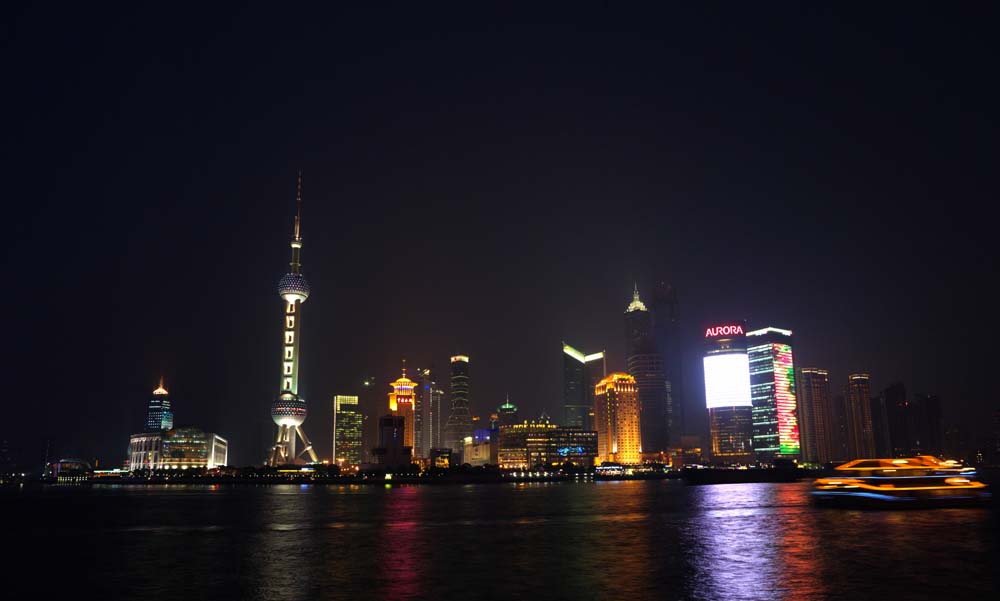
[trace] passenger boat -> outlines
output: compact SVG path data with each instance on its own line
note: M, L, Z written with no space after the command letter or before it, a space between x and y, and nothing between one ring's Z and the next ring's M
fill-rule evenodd
M978 505L988 502L991 496L986 485L976 479L976 468L963 466L954 461L941 461L931 455L905 458L887 459L860 459L848 462L834 469L835 476L816 479L812 499L820 505L883 508L918 507L948 507Z

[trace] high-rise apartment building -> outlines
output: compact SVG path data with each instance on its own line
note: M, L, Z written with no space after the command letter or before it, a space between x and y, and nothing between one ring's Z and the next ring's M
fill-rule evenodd
M705 334L705 354L703 360L706 402L708 412L712 454L717 463L744 463L750 461L752 454L752 405L750 387L750 377L745 328L741 322L707 328Z
M637 464L641 462L642 447L641 443L640 410L638 392L635 380L631 375L623 373L611 373L595 386L595 406L594 411L598 445L598 462L615 462L625 464Z
M450 384L450 392L451 410L444 431L444 446L452 449L455 455L461 455L464 448L464 438L472 435L472 421L469 408L470 404L470 380L469 357L464 355L457 355L450 358L451 371Z
M832 461L837 458L836 443L836 423L828 371L820 368L806 367L798 370L798 392L799 422L803 460L812 463L824 463Z
M675 289L665 282L661 281L654 290L652 307L653 319L653 336L657 350L662 360L663 372L667 385L665 401L666 443L669 448L680 448L685 426L685 390L683 380L683 364L684 346L680 330L680 319L678 297Z
M341 467L356 466L362 462L362 414L359 407L359 397L350 395L335 395L333 402L334 427L333 432L333 448L332 461Z
M633 293L633 297L624 314L627 356L627 371L636 381L641 413L642 445L647 452L665 450L667 446L667 418L666 405L668 390L664 374L662 360L653 339L653 331L652 316L641 299L636 285Z
M563 378L564 426L586 430L592 429L590 415L593 410L593 391L596 384L606 376L606 362L604 350L586 355L563 341Z
M165 388L162 376L159 382L159 386L154 390L149 400L146 417L145 426L145 432L157 432L173 429L174 419L169 392Z
M848 452L852 459L871 458L875 457L875 447L871 413L870 390L870 378L868 374L861 373L849 375L845 398L845 412L847 431L847 442Z
M768 327L746 332L747 349L750 373L754 454L757 461L766 463L778 458L796 459L800 452L800 436L798 423L795 375L792 347L792 330Z

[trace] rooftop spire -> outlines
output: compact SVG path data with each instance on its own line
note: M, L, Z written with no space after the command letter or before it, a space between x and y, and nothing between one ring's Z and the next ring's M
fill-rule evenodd
M633 298L632 302L629 304L626 312L641 311L647 311L647 309L643 302L640 299L639 292L637 287L637 283L634 284Z

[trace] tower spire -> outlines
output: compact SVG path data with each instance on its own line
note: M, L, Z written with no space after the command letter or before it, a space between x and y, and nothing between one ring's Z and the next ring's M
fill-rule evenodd
M299 241L301 240L300 231L301 214L302 204L302 171L300 170L297 177L297 187L296 196L297 212L295 220L294 236L294 240Z
M290 245L292 249L292 255L290 263L291 273L298 274L301 272L301 263L300 256L302 244L302 240L300 231L301 223L302 201L302 172L299 170L297 179L296 198L297 210L294 225L294 235Z

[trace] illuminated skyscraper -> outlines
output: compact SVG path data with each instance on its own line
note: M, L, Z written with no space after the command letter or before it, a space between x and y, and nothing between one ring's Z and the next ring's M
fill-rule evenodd
M652 309L653 315L653 337L662 360L663 371L666 382L666 393L664 409L666 426L665 441L667 447L674 448L681 446L681 437L684 432L684 422L683 343L680 331L680 320L677 293L667 282L660 282L654 290Z
M302 239L300 234L302 201L300 172L297 187L297 213L295 219L294 234L290 244L292 251L290 270L279 280L278 291L285 304L281 372L279 394L271 406L271 416L278 428L277 438L268 463L273 466L297 462L303 454L307 454L314 463L318 458L302 427L307 415L306 402L298 393L299 357L301 322L301 307L308 297L310 290L309 284L301 273L301 257ZM296 436L304 446L302 451L296 452Z
M807 367L798 370L798 400L802 449L803 461L825 463L837 459L836 442L836 423L829 379L828 371L823 369Z
M662 359L656 348L652 335L652 316L641 299L636 285L633 293L633 297L624 314L627 351L627 371L636 381L641 411L641 424L643 449L648 452L660 451L667 449L667 426L666 403L668 392L662 364Z
M162 376L159 382L159 386L153 392L148 405L145 427L145 432L155 432L169 430L173 428L174 418L171 407L171 403L168 391L164 387L164 382Z
M498 420L498 424L500 427L512 425L518 422L518 410L517 406L511 403L508 396L503 404L499 406L497 410Z
M362 437L362 415L359 408L359 397L348 395L335 395L334 402L333 462L343 467L360 465L362 457L361 451Z
M845 396L845 415L848 452L851 459L874 458L875 450L870 397L870 379L868 374L851 374L848 379L848 384Z
M432 436L435 428L432 421L435 414L433 403L433 390L435 385L430 368L419 368L415 371L414 406L414 455L421 458L429 458L432 445Z
M759 462L769 462L776 458L797 458L800 452L800 439L797 412L795 374L791 342L792 331L769 327L746 332L748 350L751 390L754 455Z
M586 430L592 430L590 414L593 410L594 404L593 392L596 384L606 376L605 351L588 354L583 353L563 342L564 382L563 392L564 410L564 426Z
M430 448L442 448L443 428L447 421L442 418L444 410L443 401L445 395L444 391L438 388L436 382L432 381L430 384L429 399L429 408L428 415L431 426L430 431Z
M597 424L598 462L615 462L625 464L637 464L641 462L640 406L635 379L630 375L623 373L611 373L595 385L595 402L594 413Z
M450 358L451 369L450 390L451 411L444 432L444 446L452 449L459 456L463 450L465 437L472 435L472 422L469 410L469 394L470 390L469 373L469 356L457 355Z
M403 445L414 449L415 425L414 396L415 382L406 377L405 359L401 377L390 384L392 391L388 394L389 400L389 409L393 415L404 418L404 432Z
M703 361L705 382L706 402L708 411L712 453L716 461L726 463L748 462L752 454L752 404L750 390L750 378L744 326L740 323L707 328L705 334L706 349Z

